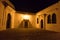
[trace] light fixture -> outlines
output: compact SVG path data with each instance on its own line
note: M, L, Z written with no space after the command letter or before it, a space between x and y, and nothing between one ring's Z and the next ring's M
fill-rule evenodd
M29 20L30 16L29 15L25 15L24 14L23 19L28 20Z

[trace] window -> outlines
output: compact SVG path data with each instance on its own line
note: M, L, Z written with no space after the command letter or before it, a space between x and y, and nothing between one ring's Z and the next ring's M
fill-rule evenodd
M39 22L38 17L37 19L37 25Z
M48 15L47 22L49 25L51 22L51 17L52 16Z
M56 22L56 14L54 14L56 13L52 14L52 23L55 24Z

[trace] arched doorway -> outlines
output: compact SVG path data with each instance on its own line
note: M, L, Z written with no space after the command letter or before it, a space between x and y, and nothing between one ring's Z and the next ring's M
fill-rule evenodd
M24 20L24 25L23 23L24 27L24 28L28 28L29 24L29 20Z
M8 28L6 29L11 28L11 16L12 15L8 14L7 19L6 28Z
M43 20L41 20L41 28L43 28Z

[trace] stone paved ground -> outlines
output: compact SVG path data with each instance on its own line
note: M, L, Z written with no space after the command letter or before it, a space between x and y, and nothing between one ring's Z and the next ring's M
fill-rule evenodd
M44 30L32 29L7 29L9 30L1 31L0 32L0 40L60 40L60 33L55 32L51 31Z

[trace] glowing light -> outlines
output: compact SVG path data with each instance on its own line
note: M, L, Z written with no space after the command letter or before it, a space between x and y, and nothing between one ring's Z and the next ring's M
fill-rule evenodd
M23 18L27 20L31 17L28 15L24 15Z

